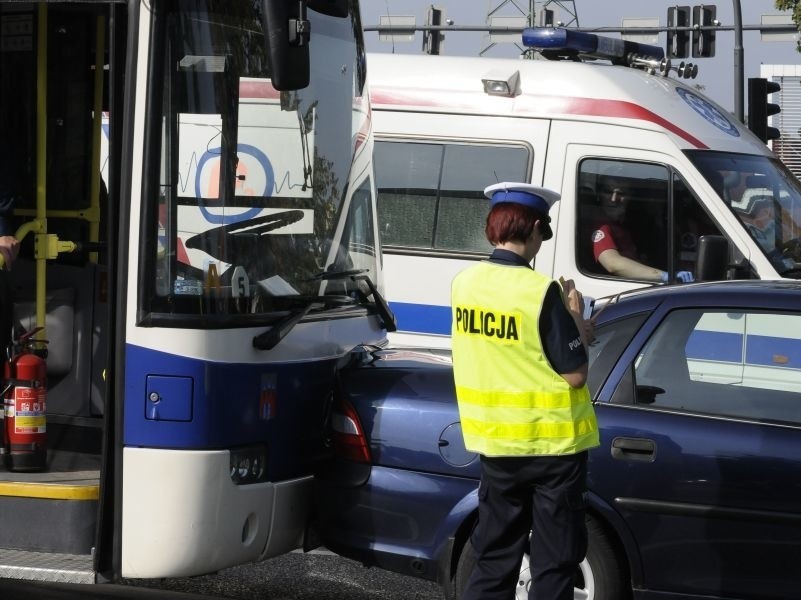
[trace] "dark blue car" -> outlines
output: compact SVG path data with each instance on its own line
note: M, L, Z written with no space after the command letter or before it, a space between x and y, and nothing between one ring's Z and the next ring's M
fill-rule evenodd
M615 600L627 598L677 598L778 599L801 597L801 282L753 282L739 281L663 287L627 293L596 309L596 342L591 346L589 384L601 430L601 446L590 452L588 524L591 544L577 581L576 598ZM463 446L448 351L398 349L362 350L342 372L332 422L332 442L337 456L317 478L318 527L324 544L337 553L382 568L439 582L447 598L457 597L471 567L470 533L476 519L479 460ZM529 581L524 560L517 597L525 597Z

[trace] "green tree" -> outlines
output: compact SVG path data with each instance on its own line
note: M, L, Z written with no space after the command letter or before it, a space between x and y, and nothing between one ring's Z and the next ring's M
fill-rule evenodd
M801 0L775 0L775 7L780 10L792 10L792 20L801 32ZM801 52L801 42L799 42L796 47L797 51Z

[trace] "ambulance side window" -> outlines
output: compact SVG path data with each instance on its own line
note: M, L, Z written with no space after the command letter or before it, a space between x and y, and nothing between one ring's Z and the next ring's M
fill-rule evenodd
M401 250L406 253L450 253L487 255L492 249L483 234L489 204L483 193L484 187L498 181L528 181L530 153L527 147L447 143L423 143L411 141L376 141L374 159L378 197L378 219L382 244L385 250Z
M664 165L640 162L593 158L583 160L579 166L577 185L577 254L580 271L592 275L658 283L663 282L660 273L670 282L678 281L681 273L695 275L699 240L702 235L721 235L720 230L680 176Z
M585 159L580 163L578 176L579 188L577 195L579 199L578 214L579 226L578 253L580 270L593 274L643 281L642 269L632 272L626 269L633 262L651 269L666 270L668 261L668 227L669 169L663 165L628 161L601 159ZM611 252L625 259L623 268L612 270L608 259Z

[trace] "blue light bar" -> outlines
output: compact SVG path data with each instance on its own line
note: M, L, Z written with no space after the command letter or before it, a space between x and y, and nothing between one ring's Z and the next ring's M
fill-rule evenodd
M641 58L653 60L662 60L664 56L664 51L661 47L629 41L618 38L600 36L595 34L562 28L544 27L524 29L522 36L524 46L540 51L547 58L575 57L584 55L588 57L607 59L616 64L627 64L629 55L636 55Z

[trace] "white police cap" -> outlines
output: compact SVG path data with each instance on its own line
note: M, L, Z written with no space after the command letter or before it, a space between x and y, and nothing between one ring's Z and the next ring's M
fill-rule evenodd
M560 198L560 194L552 190L526 183L501 182L486 187L483 194L491 200L491 206L504 202L511 202L527 206L546 216L551 206Z

